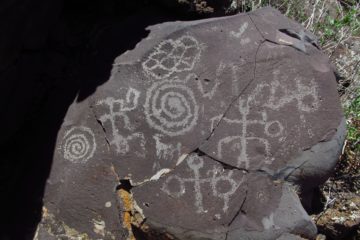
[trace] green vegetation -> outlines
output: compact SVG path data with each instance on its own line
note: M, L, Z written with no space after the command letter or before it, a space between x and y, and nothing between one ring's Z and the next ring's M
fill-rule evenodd
M347 140L349 141L351 148L355 153L360 154L360 89L357 90L358 94L355 98L345 110L345 112L347 120L348 131Z
M315 25L314 30L318 33L320 44L323 45L329 41L333 41L338 42L344 40L341 38L352 36L359 36L360 32L360 25L359 6L353 6L347 9L342 13L340 9L337 9L337 13L338 17L327 16Z

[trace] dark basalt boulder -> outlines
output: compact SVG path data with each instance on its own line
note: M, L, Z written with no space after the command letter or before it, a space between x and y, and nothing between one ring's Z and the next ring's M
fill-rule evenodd
M343 116L336 90L335 76L326 56L318 48L315 38L300 25L287 19L274 9L266 8L251 13L201 21L165 23L149 27L150 34L132 49L115 59L110 79L85 101L72 103L59 132L51 173L46 186L42 221L38 225L36 239L236 239L313 239L317 233L316 227L303 207L298 196L299 191L305 191L322 183L331 173L342 147L345 133Z

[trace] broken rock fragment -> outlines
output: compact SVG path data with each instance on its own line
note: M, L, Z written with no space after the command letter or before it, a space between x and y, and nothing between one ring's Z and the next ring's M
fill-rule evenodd
M189 22L165 23L149 27L150 35L137 44L136 48L119 56L114 62L110 78L88 100L72 105L59 132L56 153L44 200L44 215L38 230L38 237L47 235L57 237L76 232L90 239L251 239L313 239L318 231L302 206L298 196L299 190L313 187L325 180L334 166L345 136L343 116L337 95L335 77L326 56L322 54L310 33L271 8L265 8L251 13L222 18ZM60 233L53 230L56 224L65 229Z

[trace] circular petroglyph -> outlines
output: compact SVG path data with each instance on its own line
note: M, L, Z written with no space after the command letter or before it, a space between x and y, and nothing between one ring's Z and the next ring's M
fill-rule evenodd
M228 176L225 175L221 176L212 178L211 185L213 191L213 195L215 196L224 197L228 195L232 195L237 189L239 185L236 183L237 182Z
M265 125L265 134L270 137L279 137L282 133L284 129L282 125L279 121L276 120L276 121L267 122Z
M168 178L167 178L162 187L162 190L169 195L176 197L181 197L184 193L185 195L185 181L179 177L175 175L176 176L171 176Z
M201 46L197 40L194 37L186 35L174 40L170 39L161 42L142 64L144 72L157 79L163 79L169 77L172 73L176 72L189 71L193 69L197 61L199 61L201 53Z
M173 80L174 81L166 80L152 85L148 90L147 93L145 105L145 112L147 121L150 126L169 136L176 136L181 135L190 130L196 125L198 118L198 114L199 108L197 104L192 90L185 85L181 81Z
M63 145L62 149L63 149L64 158L70 161L77 163L84 163L93 156L96 149L95 137L91 129L86 127L81 126L79 127L73 127L65 133L63 140Z

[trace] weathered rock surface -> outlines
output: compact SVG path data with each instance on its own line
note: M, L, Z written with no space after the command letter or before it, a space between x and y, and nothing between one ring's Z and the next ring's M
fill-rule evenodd
M149 27L150 34L133 49L115 59L110 79L96 90L92 96L83 102L76 102L70 107L59 134L51 174L46 188L43 218L37 230L37 239L65 238L104 239L237 239L313 239L318 231L303 208L294 186L310 188L322 182L330 173L341 149L345 133L342 113L337 95L335 77L327 59L317 47L314 37L300 26L269 7L252 13L202 21L166 23Z

